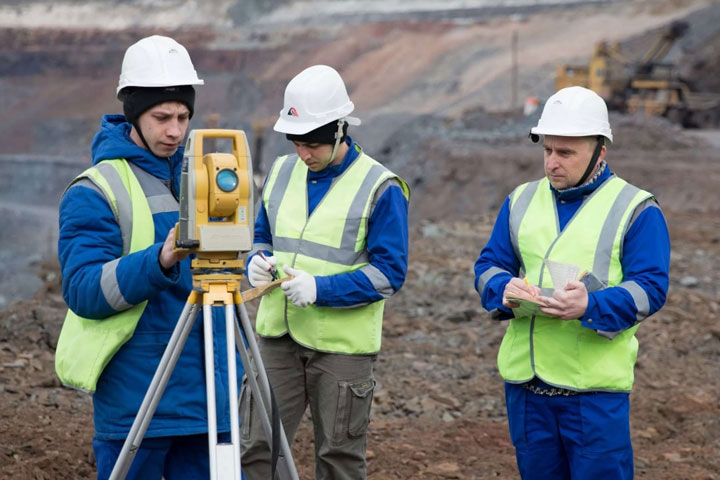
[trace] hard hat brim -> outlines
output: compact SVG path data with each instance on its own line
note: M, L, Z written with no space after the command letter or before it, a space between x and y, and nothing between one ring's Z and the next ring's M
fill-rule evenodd
M277 119L273 129L275 132L297 135L303 135L313 130L318 127L317 122L309 122L289 121L281 117Z
M530 131L531 134L538 135L565 137L594 137L599 135L604 137L608 140L611 145L612 142L612 138L611 134L601 133L595 131L591 132L585 131L578 131L574 132L562 131L537 127L533 127Z
M345 121L350 125L356 126L361 125L362 122L361 121L359 118L351 116L348 116L344 117Z
M130 87L153 88L166 87L170 87L191 86L204 85L204 80L198 79L186 82L169 84L164 83L138 82L129 82L118 86L116 90L116 95L119 95L120 91L124 88Z

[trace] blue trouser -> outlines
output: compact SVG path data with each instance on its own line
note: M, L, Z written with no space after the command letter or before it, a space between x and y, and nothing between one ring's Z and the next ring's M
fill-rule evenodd
M202 480L209 479L208 434L151 438L144 438L134 458L126 480L177 480ZM109 478L124 443L124 440L100 440L94 438L93 443L98 473L98 480L104 480ZM218 438L218 443L229 442L230 433L219 433Z
M621 480L632 479L634 474L633 458L629 422L629 394L597 392L579 394L571 396L549 396L533 393L518 385L506 383L505 388L510 434L516 453L517 464L523 480L547 479L560 480Z

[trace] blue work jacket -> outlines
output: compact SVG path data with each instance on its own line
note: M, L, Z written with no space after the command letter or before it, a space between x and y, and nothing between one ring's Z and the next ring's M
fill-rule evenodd
M131 339L121 347L100 376L93 398L95 435L100 440L118 440L126 437L192 288L189 257L178 263L167 273L163 272L158 260L159 253L169 231L178 220L178 210L153 212L155 243L146 249L127 255L119 261L116 272L119 289L129 304L149 301ZM60 206L58 252L63 280L63 296L69 308L80 316L100 321L116 313L106 300L101 287L102 266L122 256L123 247L120 228L104 196L87 183L81 182L67 189ZM199 313L145 436L154 437L197 434L207 432L207 424L202 317ZM105 115L92 144L93 165L105 159L124 158L162 181L174 197L178 199L183 146L170 158L161 158L136 145L130 137L131 126L122 115ZM219 432L230 431L224 309L217 308L213 313L216 401ZM243 377L243 367L238 359L238 381Z
M584 327L603 332L621 332L659 310L664 304L669 283L670 243L668 229L663 215L655 200L651 199L638 206L631 219L622 246L623 281L634 281L646 292L649 302L649 311L640 311L630 293L622 288L609 288L589 293L587 310L580 320ZM503 204L498 215L490 238L475 264L475 287L481 296L482 304L498 320L510 319L513 315L511 310L502 305L502 298L505 286L513 276L519 276L520 262L514 251L510 236L509 223L510 201L509 196ZM587 197L613 174L606 165L600 175L587 185L562 191L553 190L560 228L561 232ZM498 273L485 282L481 282L482 275L493 266L513 273Z

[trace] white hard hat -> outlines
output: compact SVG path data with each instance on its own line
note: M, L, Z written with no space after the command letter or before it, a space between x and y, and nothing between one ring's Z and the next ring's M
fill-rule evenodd
M335 120L344 119L351 125L357 125L361 123L359 119L346 116L354 110L354 104L349 99L345 85L338 72L331 67L324 65L316 65L307 68L293 78L288 84L285 91L283 108L280 112L279 117L274 126L275 131L288 134L303 135Z
M164 87L188 85L203 85L204 81L199 79L186 48L171 38L157 35L141 39L126 50L123 61L116 94L126 87Z
M546 102L537 126L531 129L531 135L547 135L572 137L593 136L604 136L611 144L613 139L608 117L608 111L604 100L594 91L578 86L572 86L560 90L551 96Z

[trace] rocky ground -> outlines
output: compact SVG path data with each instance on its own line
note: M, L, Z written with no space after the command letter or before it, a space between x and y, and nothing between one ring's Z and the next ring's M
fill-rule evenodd
M412 207L411 259L405 288L387 304L383 349L377 368L378 387L375 396L368 448L370 478L441 479L517 478L505 415L502 385L494 360L505 327L488 319L473 289L472 265L491 230L494 213L513 183L541 175L539 149L519 143L507 145L450 145L437 138L429 138L423 148L431 159L435 174L423 182L416 182ZM720 479L720 382L717 371L720 360L720 300L718 262L720 255L720 155L709 144L665 122L615 116L617 141L609 162L620 175L656 193L669 221L673 244L671 286L666 308L646 321L637 333L641 344L632 399L632 427L638 479ZM0 474L3 478L34 479L93 478L91 400L87 395L60 387L53 371L53 350L64 313L57 267L51 262L35 265L46 286L31 300L12 303L0 316ZM302 478L312 478L312 434L306 421L294 443L296 462ZM439 161L454 167L437 169Z
M209 86L199 98L196 129L207 112L220 112L224 127L251 129L251 122L274 117L286 81L303 66L323 60L341 69L364 121L356 137L372 154L404 177L412 185L410 265L404 289L386 304L383 349L376 368L377 381L368 446L370 479L451 479L518 478L507 428L502 385L494 360L505 326L488 319L473 288L472 265L489 235L498 207L516 184L542 176L541 151L524 138L537 117L519 118L514 110L497 113L509 105L509 40L511 29L520 31L519 98L551 92L555 65L586 58L598 39L623 40L694 11L692 50L681 63L703 89L717 89L718 5L698 13L695 0L631 1L592 5L588 9L465 21L406 21L369 23L301 32L295 27L261 35L249 29L228 37L207 30L185 29L172 33L189 46ZM41 284L33 299L12 301L0 315L0 479L94 479L91 398L60 386L53 369L54 348L65 312L57 263L46 249L53 239L46 220L71 173L59 169L56 156L63 152L82 164L99 114L120 108L112 95L123 48L145 32L49 29L5 29L0 34L6 48L0 48L0 98L10 121L0 124L0 139L7 152L54 155L46 162L32 162L28 156L3 162L0 186L2 286L27 251L32 251L33 282L14 277L16 285L1 289L8 302ZM642 324L631 419L637 478L649 479L720 480L720 259L720 131L687 131L664 120L611 115L616 140L608 157L612 169L629 181L655 193L665 213L672 237L671 287L665 308ZM312 433L304 421L293 446L301 478L313 478ZM266 144L266 155L285 145L280 138ZM650 41L637 36L627 47Z

